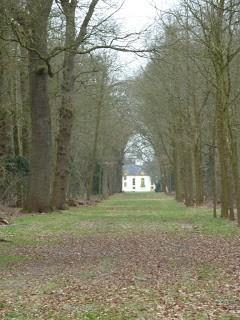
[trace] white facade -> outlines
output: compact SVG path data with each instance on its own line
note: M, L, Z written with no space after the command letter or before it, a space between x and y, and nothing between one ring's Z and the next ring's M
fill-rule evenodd
M155 187L151 182L151 177L146 175L124 175L122 178L122 191L125 192L149 192L154 191Z

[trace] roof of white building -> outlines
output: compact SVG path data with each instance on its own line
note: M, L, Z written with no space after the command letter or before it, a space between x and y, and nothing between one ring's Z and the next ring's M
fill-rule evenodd
M123 175L131 176L148 175L146 171L140 166L133 164L127 164L129 165L124 165L123 168Z

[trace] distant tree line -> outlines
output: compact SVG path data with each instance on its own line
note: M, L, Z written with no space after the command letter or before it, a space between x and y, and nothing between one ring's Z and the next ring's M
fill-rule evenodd
M239 92L240 66L240 25L239 21L240 13L240 3L236 0L183 0L176 10L159 15L159 23L156 34L156 40L153 45L155 50L145 69L140 73L131 87L134 97L136 113L139 121L139 128L152 143L161 167L162 172L165 176L173 174L177 201L184 201L187 206L202 205L204 200L213 202L214 216L217 216L217 205L221 205L221 217L233 220L237 217L240 226L240 187L239 172L240 160L239 156L240 144L240 96Z
M105 196L121 190L121 170L124 149L131 131L131 127L126 110L127 103L123 88L113 76L114 70L118 67L114 55L106 53L108 48L124 51L132 50L129 42L133 36L122 33L112 17L122 4L97 0L86 1L70 0L3 0L0 4L0 172L0 201L6 204L19 206L30 212L47 212L53 209L64 209L70 197L88 197L95 193Z

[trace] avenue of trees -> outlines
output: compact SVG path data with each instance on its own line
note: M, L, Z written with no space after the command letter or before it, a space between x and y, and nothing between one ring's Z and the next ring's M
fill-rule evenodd
M31 0L21 1L1 1L0 8L0 139L0 165L1 171L0 186L1 202L21 206L28 212L47 212L53 209L65 209L67 198L79 195L86 196L89 200L91 193L99 193L105 196L112 193L121 191L121 170L124 148L127 142L131 126L124 110L126 105L124 93L114 76L114 72L117 65L113 54L109 55L106 50L109 48L122 51L133 50L130 46L136 35L122 34L112 17L121 7L121 3L96 0L87 1L69 0Z
M240 2L233 0L183 0L176 10L167 14L159 15L159 28L162 32L157 32L155 44L155 51L146 67L138 76L132 88L140 129L153 145L160 165L163 176L173 175L177 201L184 201L187 206L202 205L205 199L213 202L215 217L217 205L221 205L221 217L235 219L240 223L240 182L239 178L240 116L239 104L240 100L239 90L240 68L240 47L239 43L240 35Z
M177 201L184 201L187 206L201 205L206 201L213 204L214 216L218 215L216 206L221 205L221 217L240 221L240 182L239 178L240 116L239 106L240 100L240 0L181 0L175 10L163 13L156 11L158 17L155 27L154 39L146 49L138 50L135 46L140 34L124 33L114 19L114 15L121 7L121 1L88 0L2 0L0 4L0 202L22 207L29 212L45 212L66 207L67 199L84 196L88 199L95 193L105 196L121 190L121 174L125 148L130 137L138 133L154 148L155 158L160 168L162 180L167 186L169 176L173 182ZM134 79L117 80L118 62L114 52L118 51L142 53L150 50L148 62Z

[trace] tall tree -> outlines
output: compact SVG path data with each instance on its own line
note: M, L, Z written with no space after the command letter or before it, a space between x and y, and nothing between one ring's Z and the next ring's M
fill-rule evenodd
M30 169L28 190L28 194L25 206L25 209L29 211L42 212L49 211L51 206L50 202L51 198L52 166L52 143L51 120L48 92L48 80L49 74L46 62L48 51L48 29L49 17L53 0L42 0L36 1L32 0L28 0L24 15L25 15L24 28L25 32L30 35L27 39L27 44L29 59L29 87L31 114L31 137L30 160Z
M70 143L71 139L73 122L74 86L75 79L74 70L75 65L74 61L79 47L84 41L87 34L87 29L90 21L94 13L97 4L100 0L92 0L89 6L86 14L84 18L78 34L76 34L76 9L78 4L77 0L72 1L64 0L60 0L66 20L65 47L67 48L64 53L63 72L62 95L62 99L60 113L60 127L57 139L57 154L55 174L53 190L52 203L53 207L60 209L63 209L66 203L67 189L68 187L69 171Z

